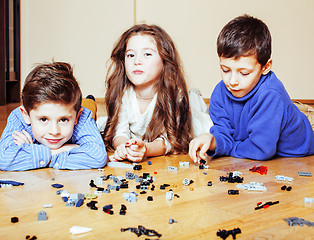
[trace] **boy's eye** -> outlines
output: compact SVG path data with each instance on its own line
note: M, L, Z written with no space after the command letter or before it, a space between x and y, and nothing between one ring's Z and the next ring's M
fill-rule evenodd
M40 119L41 122L46 122L48 119L44 117L43 117L41 118Z
M231 70L226 69L222 69L223 72L226 73L230 71Z
M246 76L250 74L246 72L241 72L241 75Z
M152 56L152 54L147 52L148 53L144 53L144 56Z
M60 122L67 122L69 120L67 118L64 118L60 119Z

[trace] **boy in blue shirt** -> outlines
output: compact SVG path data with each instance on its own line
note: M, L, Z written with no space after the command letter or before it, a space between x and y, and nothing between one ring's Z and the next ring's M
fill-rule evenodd
M267 26L260 20L247 15L236 18L229 22L220 33L217 40L217 50L220 62L222 80L215 88L211 97L209 112L214 125L208 133L199 136L190 142L189 155L196 162L206 159L206 151L209 156L221 156L228 155L239 158L246 158L258 160L267 160L276 156L285 157L300 157L314 154L314 133L307 118L292 102L282 83L271 70L272 65L271 54L271 36Z
M6 126L2 134L0 142L0 170L16 171L33 169L47 167L52 167L56 169L82 169L99 168L105 165L107 158L105 146L99 131L92 116L92 112L85 108L81 107L82 99L81 91L77 82L73 74L73 70L69 64L61 62L55 62L48 64L44 64L37 66L27 77L22 92L22 97L23 105L13 110L8 118Z

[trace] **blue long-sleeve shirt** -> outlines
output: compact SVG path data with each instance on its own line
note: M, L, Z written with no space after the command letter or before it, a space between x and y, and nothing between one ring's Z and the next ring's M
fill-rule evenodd
M94 120L92 118L92 112L84 107L78 122L74 127L72 136L68 143L77 144L80 146L67 151L52 156L50 148L37 142L34 138L31 126L26 124L19 108L12 111L7 120L7 124L2 134L0 142L0 169L8 171L19 171L40 168L48 166L57 169L73 169L71 170L82 169L99 168L105 165L107 158L106 149L102 138ZM33 140L33 144L24 143L19 146L15 144L12 135L16 129L18 131L26 130L31 136Z
M217 85L212 94L210 103L209 112L214 125L210 131L216 139L216 150L208 153L212 156L230 155L239 158L248 158L258 160L266 160L275 156L290 157L300 157L314 154L314 134L309 121L305 115L291 102L290 98L283 85L273 72L270 72L266 75L261 77L258 83L252 91L242 98L236 98L228 91L225 85L222 81Z

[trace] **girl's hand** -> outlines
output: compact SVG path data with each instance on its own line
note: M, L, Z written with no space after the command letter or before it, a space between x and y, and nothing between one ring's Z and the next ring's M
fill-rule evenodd
M126 146L126 150L128 154L128 160L135 162L139 162L142 161L145 156L147 149L146 143L144 141L137 139L131 139L125 144Z
M21 131L23 132L16 131L16 129L12 135L13 139L14 139L14 143L18 145L19 146L23 144L23 143L32 144L33 144L33 142L32 138L28 132L24 130Z
M126 148L126 143L123 143L119 145L116 149L113 155L112 154L109 158L110 161L121 161L125 159L128 159L128 154Z

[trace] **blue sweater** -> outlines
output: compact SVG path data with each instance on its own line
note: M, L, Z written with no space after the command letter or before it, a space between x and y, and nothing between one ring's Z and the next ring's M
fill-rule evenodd
M230 155L239 158L247 158L259 160L266 160L275 156L290 157L300 157L314 154L314 133L307 117L291 102L290 98L283 85L273 72L269 72L267 75L263 75L258 83L252 91L242 98L236 98L229 92L222 81L216 86L211 97L209 112L214 125L210 131L216 139L216 150L208 153L212 156Z
M78 122L74 127L72 136L68 143L78 144L80 147L73 148L69 151L60 153L52 156L50 148L44 145L39 143L34 139L31 126L26 124L19 108L19 107L12 111L8 118L7 123L0 140L0 169L8 171L19 171L46 167L47 166L57 169L73 169L71 170L82 169L99 168L105 165L107 158L106 148L95 122L92 118L92 112L88 109L85 108L81 114ZM15 129L20 132L25 129L33 138L33 144L24 143L19 146L15 144L12 135Z

